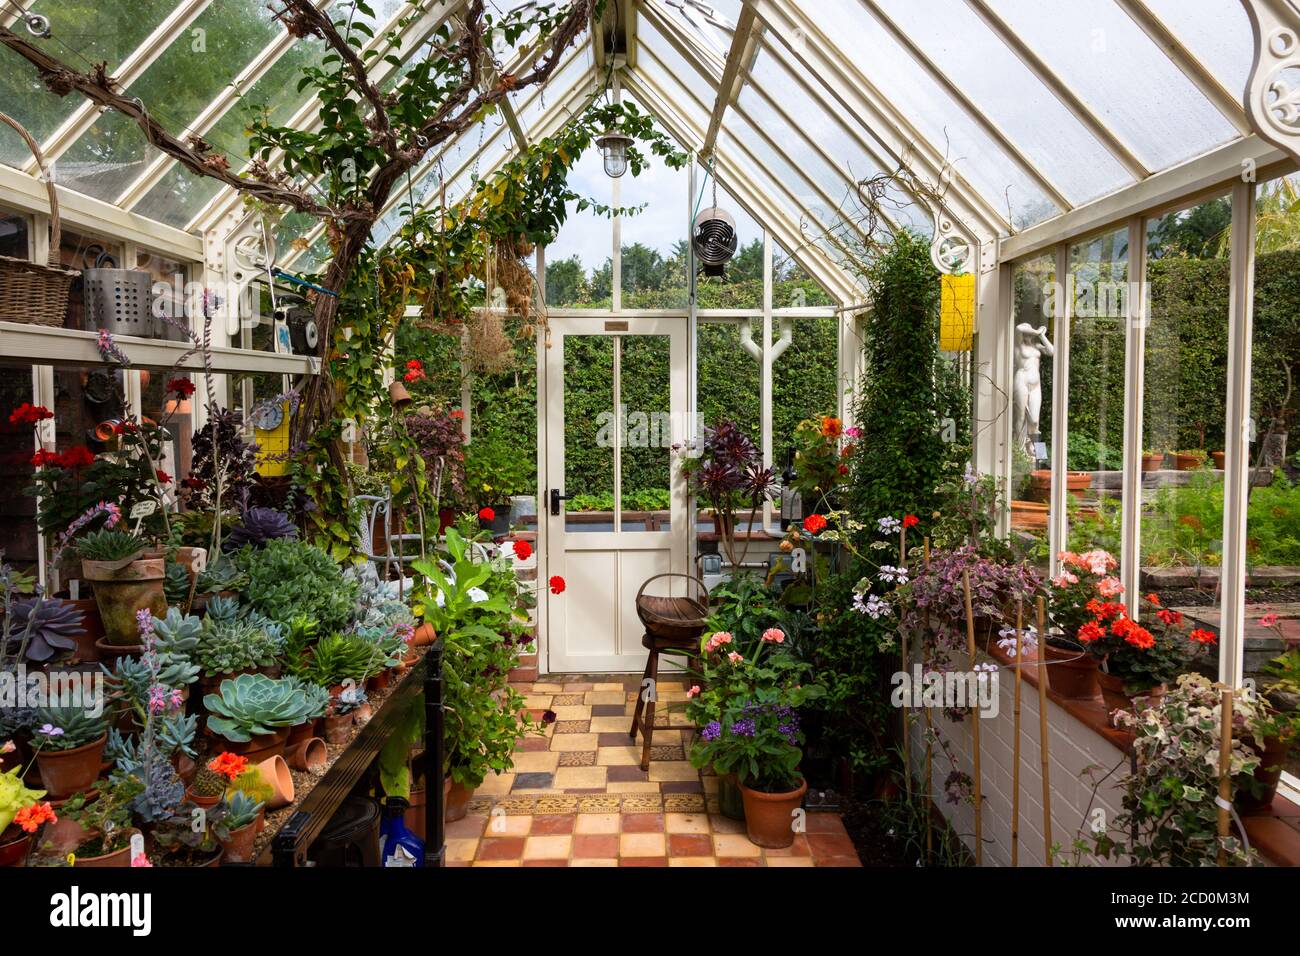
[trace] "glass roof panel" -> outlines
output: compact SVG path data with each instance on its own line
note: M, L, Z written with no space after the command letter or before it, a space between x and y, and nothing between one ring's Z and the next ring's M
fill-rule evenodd
M1195 86L1112 0L1082 4L1056 3L1047 16L1041 0L990 0L990 4L1012 29L1124 140L1153 172L1198 155L1237 136L1237 132Z
M1023 169L995 142L938 83L922 72L912 57L861 7L850 14L827 23L828 35L835 38L837 56L861 71L935 149L939 151L985 200L1010 218L1018 229L1055 215L1060 209ZM871 50L870 62L845 52Z
M128 89L150 107L153 116L175 134L183 135L188 125L238 73L281 32L271 10L259 0L229 0L208 7ZM71 188L104 199L112 199L141 172L154 153L134 121L118 112L107 112L59 158L60 181Z
M729 50L742 4L739 0L713 0L709 3L702 0L664 0L665 5L670 9L670 15L703 45L724 58ZM638 31L642 28L639 22Z
M311 94L297 91L297 79L302 69L309 66L319 66L325 49L321 40L305 39L296 42L245 93L204 136L237 170L248 162L248 128L255 119L263 117L276 124L286 123L306 102ZM215 180L194 175L176 163L164 177L131 211L183 228L224 186Z
M1225 3L1220 0L1144 0L1191 53L1204 63L1222 84L1233 94L1244 91L1253 59L1253 36L1248 15L1239 3Z
M1132 181L1127 171L993 32L960 0L944 3L942 16L936 16L933 8L905 0L876 0L885 13L971 100L1075 206L1110 192ZM815 9L829 20L825 27L857 14L875 19L859 0L826 0ZM918 61L913 69L925 69Z
M50 18L50 39L34 39L19 27L19 33L55 56L83 69L100 62L107 62L111 74L177 6L177 0L135 0L128 17L112 4L100 3L87 4L81 0L37 0L28 6L30 11ZM25 126L39 142L44 142L84 100L77 94L60 97L47 91L30 64L8 48L0 48L0 103L5 111ZM18 136L7 126L0 127L0 162L21 167L31 158L30 152Z

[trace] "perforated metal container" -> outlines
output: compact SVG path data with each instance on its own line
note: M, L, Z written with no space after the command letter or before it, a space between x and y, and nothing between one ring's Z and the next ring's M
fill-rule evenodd
M113 335L127 335L151 338L158 336L162 322L152 314L152 276L146 271L114 268L92 268L83 270L85 309L85 328L90 331L106 329Z

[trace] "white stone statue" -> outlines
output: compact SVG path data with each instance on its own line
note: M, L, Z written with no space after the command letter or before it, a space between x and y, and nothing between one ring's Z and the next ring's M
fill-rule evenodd
M1047 336L1046 326L1036 327L1028 323L1016 325L1015 366L1013 385L1014 413L1013 425L1016 441L1031 457L1035 457L1034 442L1038 440L1042 399L1041 359L1043 355L1054 357L1054 347Z

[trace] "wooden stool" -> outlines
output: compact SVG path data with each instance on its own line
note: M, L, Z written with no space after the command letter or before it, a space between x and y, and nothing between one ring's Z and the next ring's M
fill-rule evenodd
M635 603L639 618L646 628L642 643L649 653L629 734L634 741L639 727L644 740L640 766L643 771L648 771L653 737L658 681L659 655L666 652L688 654L697 650L708 618L709 593L702 581L692 575L677 573L666 573L653 576L643 583L637 594ZM645 595L646 587L658 578L682 578L692 583L700 593L699 597Z
M659 638L648 632L643 637L642 644L649 652L629 734L634 742L639 728L643 737L643 746L640 766L643 771L648 771L653 737L658 683L659 655L663 653L679 653L693 651L697 646L698 640L684 642L679 639ZM647 680L651 682L647 688Z

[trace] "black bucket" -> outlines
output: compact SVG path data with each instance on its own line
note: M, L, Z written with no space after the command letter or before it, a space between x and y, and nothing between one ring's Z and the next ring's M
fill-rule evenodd
M344 801L308 850L307 857L320 867L377 867L381 866L379 837L380 823L380 809L377 803L369 798L354 796Z

